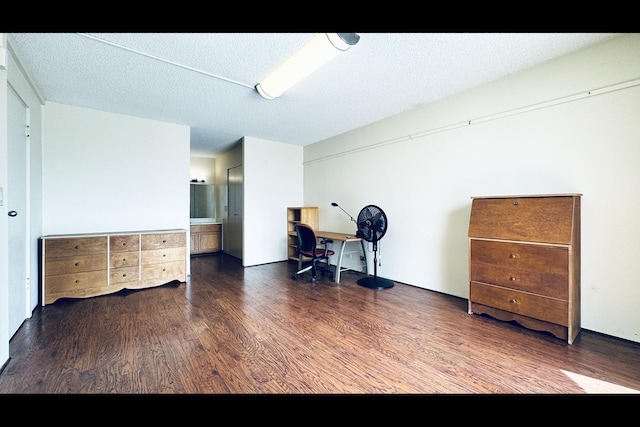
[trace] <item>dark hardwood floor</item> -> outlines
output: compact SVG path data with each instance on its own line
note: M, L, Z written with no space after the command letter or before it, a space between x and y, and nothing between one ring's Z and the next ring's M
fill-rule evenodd
M640 344L582 330L572 346L550 335L487 317L467 314L467 300L399 283L390 289L374 290L356 285L360 273L343 273L340 285L323 276L313 285L307 276L294 281L290 278L297 265L288 261L243 269L238 259L222 254L192 258L192 276L190 283L170 284L160 287L79 300L63 300L35 310L10 340L10 359L0 375L0 394L428 394L580 394L637 393L640 388Z

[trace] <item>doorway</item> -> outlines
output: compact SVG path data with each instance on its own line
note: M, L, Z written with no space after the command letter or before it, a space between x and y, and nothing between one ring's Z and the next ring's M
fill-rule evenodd
M224 244L226 253L242 260L243 242L243 165L227 169L227 188L228 193L227 198L228 202L227 217L224 234L226 238Z

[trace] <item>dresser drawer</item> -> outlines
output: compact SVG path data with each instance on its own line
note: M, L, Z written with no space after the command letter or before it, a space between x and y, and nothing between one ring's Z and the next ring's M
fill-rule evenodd
M139 267L135 266L137 267L119 268L110 270L109 276L111 285L126 283L131 282L137 282L139 279Z
M180 232L182 233L151 233L142 235L141 247L143 251L146 250L181 247L184 248L186 245L186 233Z
M138 234L133 234L131 235L114 235L110 236L110 252L120 252L139 251L139 246L140 238Z
M176 248L171 248L151 250L147 250L142 252L142 265L145 265L161 263L177 261L182 261L183 263L186 258L186 253L184 247L180 247Z
M470 244L470 280L492 284L541 295L564 300L568 300L569 260L569 253L566 247L525 244L471 239Z
M544 270L550 273L559 274L565 274L569 267L569 258L568 247L561 246L536 245L519 243L472 239L470 241L470 251L471 259L475 262L499 265L517 268L521 270L537 271Z
M47 257L45 261L45 269L47 277L55 275L67 274L99 270L107 270L107 255L106 254L88 255L75 254L75 256L63 257Z
M568 305L566 301L556 299L528 293L502 287L484 284L472 281L470 285L470 300L474 302L506 311L548 322L564 326L568 326L569 322L568 315Z
M84 297L88 295L95 295L94 291L107 286L107 269L97 271L83 272L72 274L67 274L48 276L46 278L47 295L61 294L66 297Z
M568 274L551 274L543 271L535 272L530 271L513 269L489 264L482 264L471 262L470 280L483 283L496 285L533 294L549 297L564 301L568 301Z
M572 243L572 230L575 198L571 196L558 196L556 197L524 197L502 198L482 198L474 199L471 214L469 230L469 237L478 237L511 240L568 244Z
M97 236L95 237L82 237L51 239L46 240L45 249L45 258L62 257L93 254L107 253L107 236Z
M110 260L109 264L111 268L116 268L137 267L139 264L139 251L133 252L116 252L110 254Z
M142 265L142 280L145 281L151 279L162 281L167 281L176 280L185 281L185 271L186 273L185 261L176 261L172 262L168 262L156 264Z

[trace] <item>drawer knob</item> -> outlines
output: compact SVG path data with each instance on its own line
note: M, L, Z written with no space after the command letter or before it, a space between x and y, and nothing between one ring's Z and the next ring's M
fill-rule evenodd
M516 206L520 204L519 203L518 201L514 201L513 204L514 205Z
M162 243L166 243L166 240L162 240Z
M73 265L78 266L79 266L79 262L77 262Z
M73 247L76 249L79 249L79 246L77 245Z
M517 300L514 298L510 300L510 303L514 304L517 303Z
M510 281L515 281L516 279L516 277L512 276L510 277Z
M510 253L509 256L510 258L514 259L516 258L516 254L512 253Z
M123 258L122 261L125 262L126 262L126 258Z
M122 277L126 277L126 273L124 273L123 272Z

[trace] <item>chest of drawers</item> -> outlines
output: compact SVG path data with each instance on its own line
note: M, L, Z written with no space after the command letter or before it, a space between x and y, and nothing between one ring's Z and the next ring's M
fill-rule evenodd
M163 230L155 231L95 234L46 236L41 239L42 247L42 269L41 280L43 299L43 305L50 304L61 298L84 298L112 293L125 289L138 289L162 285L172 281L185 282L187 257L186 238L186 230Z
M514 321L528 328L549 332L571 344L580 330L580 194L473 197L469 228L469 266L470 288L468 306L468 313L485 314L501 320Z

